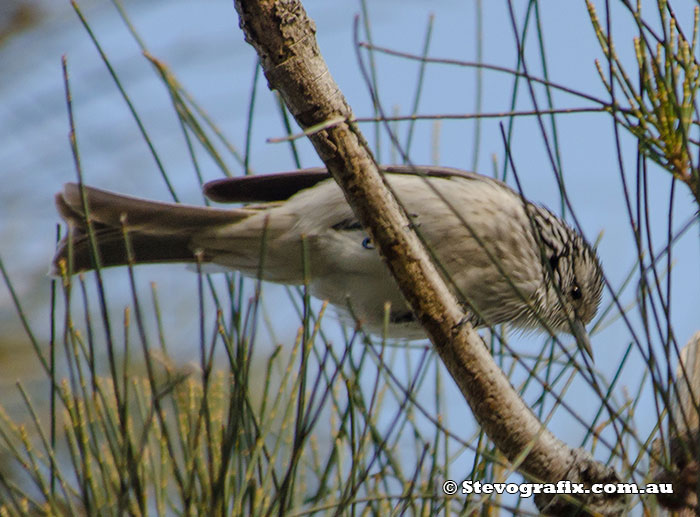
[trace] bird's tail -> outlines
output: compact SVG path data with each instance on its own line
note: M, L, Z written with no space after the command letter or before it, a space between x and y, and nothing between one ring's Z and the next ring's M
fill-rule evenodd
M87 224L88 220L93 229L100 267L126 265L131 258L135 263L192 262L197 261L197 250L192 248L192 238L198 232L239 222L250 215L251 211L244 209L219 209L149 201L116 194L89 187L83 187L84 200L79 186L69 182L56 197L56 204L61 217L69 224L69 233L60 242L52 263L52 275L59 275L64 271L70 274L95 268L97 264ZM206 262L208 257L204 253L200 259ZM87 206L87 217L84 208L84 201Z

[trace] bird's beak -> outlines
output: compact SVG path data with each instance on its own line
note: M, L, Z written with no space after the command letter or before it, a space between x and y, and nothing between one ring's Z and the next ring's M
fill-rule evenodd
M577 319L576 319L571 323L572 333L575 338L576 338L577 344L590 358L593 362L594 359L590 340L589 335L586 330L584 323Z

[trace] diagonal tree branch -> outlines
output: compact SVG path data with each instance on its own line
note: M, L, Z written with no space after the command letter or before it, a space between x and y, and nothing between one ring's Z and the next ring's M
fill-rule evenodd
M544 427L516 393L470 324L465 322L459 304L438 273L405 214L384 183L366 143L359 131L351 122L352 112L326 66L315 39L315 26L298 0L234 0L246 40L256 49L270 88L279 91L288 108L303 129L319 126L324 128L308 136L317 152L343 190L352 209L375 243L411 308L425 329L439 355L467 401L482 428L517 469L532 480L549 483L565 480L587 483L615 483L619 478L613 469L594 461L586 451L569 448ZM585 495L576 500L540 494L536 501L540 509L550 514L571 515L572 507L586 506L587 511L607 515L619 515L623 510L626 498L619 496Z

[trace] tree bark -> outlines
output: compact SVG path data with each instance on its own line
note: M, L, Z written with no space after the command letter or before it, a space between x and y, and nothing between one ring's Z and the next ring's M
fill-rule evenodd
M470 406L478 422L502 452L530 480L549 483L565 480L587 483L613 483L619 480L613 469L594 461L586 451L571 449L546 429L515 392L508 380L493 360L480 337L465 320L459 304L435 268L406 215L386 186L364 139L354 124L351 110L328 70L315 40L315 27L298 0L234 0L246 41L256 49L270 88L278 91L300 126L305 129L333 121L328 127L308 136L320 157L344 192L349 204L380 252L415 315L423 325L436 350ZM571 515L572 509L584 505L588 511L606 515L619 515L624 507L625 497L586 495L577 500L541 495L536 501L540 509L550 514Z

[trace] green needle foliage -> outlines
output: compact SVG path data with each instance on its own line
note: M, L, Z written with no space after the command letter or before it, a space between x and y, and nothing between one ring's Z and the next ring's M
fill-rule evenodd
M614 101L610 109L622 126L628 130L637 138L639 149L643 155L662 166L690 188L696 200L700 205L700 180L697 137L698 119L696 97L700 83L700 68L697 57L699 7L695 6L692 37L688 38L680 28L674 13L666 0L658 0L657 5L661 26L661 33L654 32L642 16L641 3L634 7L625 2L638 26L639 34L633 41L637 62L637 69L627 71L616 52L611 32L607 32L601 23L593 3L587 0L588 11L597 38L606 58L605 66L596 61L600 77ZM627 102L626 107L618 103L621 97Z

